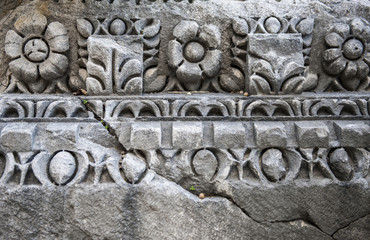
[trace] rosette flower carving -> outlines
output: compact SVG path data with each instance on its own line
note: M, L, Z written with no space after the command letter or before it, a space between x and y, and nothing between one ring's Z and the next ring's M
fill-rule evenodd
M64 76L68 66L68 59L63 53L69 50L69 40L66 29L60 22L53 22L47 25L47 20L45 16L40 14L34 14L30 15L23 15L15 22L14 26L15 30L8 30L5 41L5 52L12 60L9 64L9 70L13 77L17 79L17 86L21 91L32 92L50 92L54 91L55 85L58 84L59 88L63 90L67 87L57 82Z
M366 21L359 19L354 19L348 24L344 24L340 23L333 26L332 30L325 38L325 42L328 48L324 51L323 58L323 66L328 73L333 76L338 77L342 86L347 90L353 91L359 89L363 82L366 86L369 73L370 59L370 25Z
M197 90L202 86L202 80L209 79L215 77L220 69L221 55L221 51L218 49L221 42L221 35L218 28L213 25L206 25L201 27L194 21L182 21L174 28L173 33L175 39L169 42L168 62L170 66L176 70L176 76L179 82L185 89L190 91Z

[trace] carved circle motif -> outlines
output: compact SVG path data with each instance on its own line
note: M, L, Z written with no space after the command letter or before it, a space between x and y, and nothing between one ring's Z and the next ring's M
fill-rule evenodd
M347 41L346 41L343 46L343 53L346 58L353 60L358 59L362 54L364 49L363 45L360 40L355 39L351 39Z
M24 49L24 53L25 55L30 61L35 62L41 62L47 59L49 52L49 48L45 40L41 39L29 39L25 44Z
M265 28L269 34L270 33L275 34L279 32L281 28L281 24L279 20L275 17L270 17L265 20Z
M184 55L185 57L188 61L193 63L201 61L204 57L205 53L205 50L203 46L199 42L193 41L187 44L184 49Z
M124 21L120 19L117 19L113 20L109 28L111 34L116 35L122 35L126 30L126 25Z

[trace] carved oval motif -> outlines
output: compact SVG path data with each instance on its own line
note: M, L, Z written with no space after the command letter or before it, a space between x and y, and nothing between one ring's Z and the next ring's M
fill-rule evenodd
M249 26L245 19L239 18L234 18L232 21L232 27L235 33L239 34L237 35L246 36L249 32Z
M85 38L88 38L91 34L92 36L93 31L93 27L91 23L87 20L83 19L77 19L77 29L80 34Z
M211 180L211 179L214 175L217 169L218 165L217 159L216 158L212 152L208 150L199 150L195 155L193 159L193 164L195 172L200 175L207 179Z
M132 153L127 153L124 157L122 161L122 165L123 173L130 183L137 183L142 177L146 170L146 165L145 161L141 158Z
M232 67L230 69L230 73L228 74L222 74L220 77L220 85L227 91L239 91L243 89L244 89L244 79L245 79L243 74L239 69Z
M268 149L262 156L262 167L263 171L269 180L275 182L280 180L284 177L286 173L286 169L284 160L281 151L277 149Z
M334 174L338 179L344 181L350 181L353 175L353 169L350 162L350 158L347 152L344 148L340 148L335 150L334 150L330 156L329 163L329 165Z
M50 162L49 171L51 177L57 185L62 185L66 183L70 180L74 173L76 169L76 161L74 157L71 153L63 151L58 153L57 153Z
M314 24L314 19L312 18L306 18L308 19L303 19L302 21L298 23L296 27L297 31L303 34L303 35L307 35L312 33L313 32Z
M114 19L109 28L111 34L116 35L122 35L126 30L126 26L125 22L120 19Z
M264 25L267 32L270 33L275 34L279 32L282 26L281 25L280 20L275 17L270 17L266 19Z

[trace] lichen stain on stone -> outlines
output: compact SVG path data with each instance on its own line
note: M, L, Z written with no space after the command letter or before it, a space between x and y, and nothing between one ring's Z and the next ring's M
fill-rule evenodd
M49 5L49 1L45 1L47 2L42 2L41 4L37 6L37 8L40 12L42 14L48 16L50 15Z

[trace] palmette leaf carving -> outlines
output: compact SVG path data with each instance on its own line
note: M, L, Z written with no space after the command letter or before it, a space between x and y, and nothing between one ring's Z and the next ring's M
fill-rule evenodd
M289 62L289 63L285 65L283 69L281 74L281 78L284 80L288 79L294 76L294 75L298 75L302 73L305 69L304 66L302 66L294 62Z
M257 73L265 78L270 81L274 81L275 76L274 72L272 68L272 65L268 62L264 60L258 60L253 66L252 71L256 73Z
M303 75L305 68L301 65L294 62L289 62L282 66L282 70L278 69L274 70L272 65L268 62L264 60L259 60L254 63L252 70L253 74L250 78L249 90L251 94L265 95L282 93L285 94L299 94L303 92L306 81L306 79Z
M102 40L97 39L97 41L91 40L88 41L89 55L89 59L87 63L87 70L90 76L86 80L87 89L88 93L93 95L100 94L109 94L113 92L112 69L112 64L113 52L111 48L103 43Z
M293 77L285 81L282 87L281 91L286 94L292 93L294 94L298 94L302 92L303 90L304 83L306 79L302 76L297 76L299 77Z
M89 75L86 84L88 93L94 95L105 95L114 93L125 94L138 94L142 92L142 63L140 51L139 49L142 49L142 45L137 37L119 37L115 40L96 37L92 37L88 39L89 59L87 66L87 71ZM133 45L134 50L120 45L120 41Z
M265 94L270 94L271 90L269 82L264 78L260 76L256 75L252 75L250 79L250 88L249 90L251 94L258 94L256 95Z

